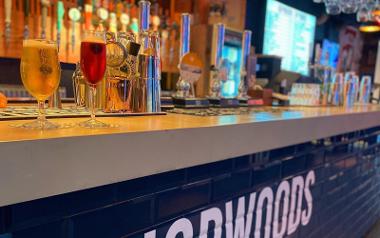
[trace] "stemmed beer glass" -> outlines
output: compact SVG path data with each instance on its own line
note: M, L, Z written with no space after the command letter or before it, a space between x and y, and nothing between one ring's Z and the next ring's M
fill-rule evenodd
M90 89L90 109L91 117L90 119L79 124L79 126L89 128L105 128L110 127L110 125L97 120L96 121L95 114L96 88L98 83L103 79L106 69L106 43L105 32L101 31L85 31L82 40L81 44L80 63L81 70L84 76L84 78Z
M45 102L57 89L59 85L61 72L58 56L57 42L41 39L29 39L23 41L22 57L21 58L20 71L23 84L27 90L38 102L38 116L37 120L23 124L20 127L31 129L39 129L41 130L56 129L60 126L47 120L45 114Z

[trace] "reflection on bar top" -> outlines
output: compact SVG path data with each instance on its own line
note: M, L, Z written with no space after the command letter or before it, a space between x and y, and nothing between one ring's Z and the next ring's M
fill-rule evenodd
M380 116L380 105L372 105L370 106L363 106L351 108L329 107L293 107L273 112L267 108L263 107L261 112L259 109L252 113L237 115L213 116L198 116L168 113L168 115L154 116L124 117L115 117L101 118L102 121L112 124L117 124L118 127L103 129L96 129L92 130L77 127L48 131L37 131L11 127L12 124L26 122L22 120L18 121L0 121L0 142L6 142L58 138L114 134L137 133L145 133L161 131L176 130L196 128L205 128L246 124L250 123L254 124L272 121L277 121L280 123L285 120L299 120L318 117L325 117L342 116L352 114L378 113L374 117ZM88 118L68 118L64 119L50 119L57 123L78 123Z

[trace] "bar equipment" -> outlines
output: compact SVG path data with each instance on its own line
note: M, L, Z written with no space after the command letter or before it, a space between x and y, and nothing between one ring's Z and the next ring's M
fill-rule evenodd
M371 99L372 85L372 80L370 76L363 76L361 82L360 81L359 99L359 103L362 104L369 104Z
M28 27L29 20L30 8L30 4L29 0L24 0L24 30L23 34L24 38L24 39L28 39L29 37L29 25Z
M62 1L58 1L57 4L57 40L58 50L60 49L61 33L63 21L64 14L65 12L64 5Z
M250 75L248 75L249 59L251 49L251 45L252 31L248 30L243 31L242 50L242 58L241 77L239 87L239 96L238 94L239 103L243 106L249 105L248 101L249 97L247 93L248 89L249 82L248 81L248 77L250 77Z
M46 38L46 26L47 22L48 8L50 5L50 0L41 0L41 38L44 39Z
M239 107L239 100L235 98L223 98L221 94L221 89L224 83L228 78L228 60L223 59L222 55L223 51L225 36L225 25L222 23L217 23L215 29L217 37L216 38L216 42L213 42L213 49L211 50L215 52L215 57L212 62L210 73L210 78L211 82L210 87L210 93L208 99L211 106L222 107Z
M194 84L201 78L203 69L203 62L196 53L190 52L190 31L191 17L189 13L183 13L181 16L181 24L180 47L180 53L179 57L180 61L179 65L180 77L177 83L177 91L173 98L173 102L175 106L179 107L192 108L201 108L209 106L209 100L202 98L195 98L195 89Z
M117 36L114 32L107 32L107 70L106 74L107 84L106 103L105 112L130 112L132 108L132 103L131 99L132 95L132 81L136 79L137 69L137 56L141 46L136 42L134 33L118 32Z
M74 93L75 106L78 108L81 107L85 107L86 105L86 85L83 77L84 77L81 71L80 65L79 61L76 65L76 68L72 77Z
M69 18L71 21L71 48L73 53L75 49L75 47L76 42L75 35L76 23L80 20L81 16L81 14L78 8L71 8L68 13Z
M84 20L85 28L86 30L90 30L92 27L92 22L93 6L90 4L85 4L84 7Z
M120 17L121 29L122 32L126 32L127 31L127 27L130 21L129 15L125 13L121 13Z
M4 0L5 19L5 31L4 29L5 35L5 42L7 46L9 46L11 35L11 22L12 4L12 0Z
M158 33L149 31L150 2L144 0L139 2L139 30L138 41L141 46L140 53L138 56L138 77L132 81L132 112L161 112L160 94L161 89L160 86L161 72L160 51L160 41Z

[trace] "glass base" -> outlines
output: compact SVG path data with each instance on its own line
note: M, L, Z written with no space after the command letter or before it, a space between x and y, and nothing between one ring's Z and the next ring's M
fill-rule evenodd
M51 122L47 120L33 120L35 121L28 122L24 124L16 125L16 127L21 128L39 130L52 130L61 128L61 126L57 124Z
M95 119L89 119L89 120L79 123L80 128L81 127L88 128L108 128L112 126L109 124L104 123Z

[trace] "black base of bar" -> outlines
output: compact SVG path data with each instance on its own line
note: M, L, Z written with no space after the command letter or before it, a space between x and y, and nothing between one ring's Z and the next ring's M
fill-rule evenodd
M173 98L173 103L175 107L184 108L208 108L210 105L209 100L208 100L204 98Z
M210 106L214 107L229 108L235 108L240 106L239 100L236 98L209 98Z

